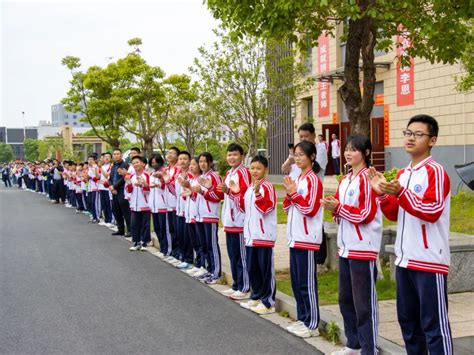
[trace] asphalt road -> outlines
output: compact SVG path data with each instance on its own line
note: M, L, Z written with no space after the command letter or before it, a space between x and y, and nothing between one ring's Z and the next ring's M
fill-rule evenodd
M110 235L108 229L88 223L87 216L74 214L74 210L51 204L43 196L14 189L7 190L2 186L0 190L0 354L144 354L148 353L171 354L265 354L318 354L314 348L275 325L246 310L148 253L129 252L127 241Z

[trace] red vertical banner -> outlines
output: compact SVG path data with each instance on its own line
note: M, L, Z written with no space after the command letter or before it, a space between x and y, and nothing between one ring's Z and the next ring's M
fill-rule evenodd
M318 39L318 73L322 74L329 71L329 37L322 35ZM324 117L329 116L329 105L330 101L329 94L329 82L324 81L320 81L318 84L318 97L319 117Z
M389 105L385 103L384 108L383 122L384 124L384 146L386 146L390 145L389 124Z
M403 30L401 34L397 38L397 44L398 42L397 51L398 60L397 65L397 106L405 106L414 104L414 58L408 56L407 49L411 46L411 42L409 38L409 33ZM403 57L408 57L409 64L403 67L400 60Z

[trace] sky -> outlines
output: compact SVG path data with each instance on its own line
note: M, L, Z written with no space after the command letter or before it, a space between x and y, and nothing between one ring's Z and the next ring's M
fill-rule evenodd
M126 55L129 50L127 41L132 38L139 37L143 40L142 55L151 65L160 66L167 74L186 73L193 60L198 54L198 48L205 44L209 45L216 39L212 31L218 24L201 0L169 0L125 1L110 0L16 1L1 0L0 81L0 103L1 109L0 126L15 127L23 127L23 111L26 126L36 126L40 120L51 121L51 106L58 103L67 93L70 77L69 71L61 65L61 59L68 55L79 56L84 69L93 65L105 66L110 62Z

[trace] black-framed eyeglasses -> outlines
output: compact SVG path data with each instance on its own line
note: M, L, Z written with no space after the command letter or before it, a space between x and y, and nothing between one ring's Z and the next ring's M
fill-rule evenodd
M409 130L408 130L401 131L405 137L410 138L413 136L416 138L414 139L420 139L424 136L433 137L433 135L428 134L421 132L413 132Z

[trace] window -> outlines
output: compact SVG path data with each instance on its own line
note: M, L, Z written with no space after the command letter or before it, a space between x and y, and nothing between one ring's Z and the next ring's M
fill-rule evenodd
M313 99L314 98L310 97L306 99L307 107L307 115L308 121L312 121L310 120L314 117L313 114Z
M76 120L75 122L74 120L73 125L75 125L76 127L77 123Z
M81 124L81 127L84 127L84 124Z
M68 118L68 116L69 115L65 114L64 118Z
M66 122L63 124L68 125L69 125L69 122Z

